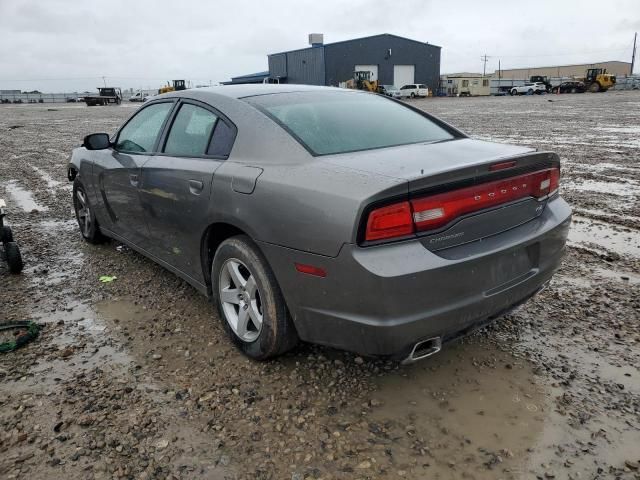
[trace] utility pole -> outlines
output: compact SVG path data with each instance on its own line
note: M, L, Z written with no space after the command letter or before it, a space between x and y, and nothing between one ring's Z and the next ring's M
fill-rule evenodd
M106 87L106 83L105 76L102 76L104 87Z
M498 77L500 81L501 78L501 60L499 60Z
M483 61L483 77L486 76L486 64L487 62L489 57L486 54L481 57L481 61Z
M633 75L634 68L635 62L636 50L637 32L636 32L634 36L634 43L633 47L631 64L630 71L630 75Z

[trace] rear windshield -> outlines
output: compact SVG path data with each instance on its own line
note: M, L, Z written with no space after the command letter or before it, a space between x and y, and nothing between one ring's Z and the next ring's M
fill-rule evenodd
M378 95L352 92L316 92L298 92L264 95L245 98L245 100L265 113L282 126L314 155L334 154L426 142L435 142L454 139L454 135L427 117L410 109L402 104Z

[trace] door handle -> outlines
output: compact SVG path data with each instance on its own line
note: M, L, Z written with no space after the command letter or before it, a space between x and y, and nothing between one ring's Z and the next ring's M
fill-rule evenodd
M139 182L139 179L137 174L130 174L130 182L132 186L137 187Z
M189 180L189 189L191 193L195 195L199 195L202 191L204 187L204 183L202 181L194 180Z

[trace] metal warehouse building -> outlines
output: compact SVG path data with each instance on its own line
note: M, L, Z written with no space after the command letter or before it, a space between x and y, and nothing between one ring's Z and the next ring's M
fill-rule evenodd
M434 45L390 34L382 34L356 39L324 44L322 34L310 34L309 39L311 47L268 55L269 80L284 83L336 86L352 78L355 71L372 71L372 80L377 80L382 84L392 84L400 87L407 84L418 83L426 84L431 90L437 89L439 82L441 47ZM235 77L230 83L244 83L244 77Z

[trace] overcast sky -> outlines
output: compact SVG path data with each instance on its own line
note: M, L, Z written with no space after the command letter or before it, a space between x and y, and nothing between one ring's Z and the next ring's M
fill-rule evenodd
M640 31L640 0L456 0L313 0L270 1L222 0L104 0L100 1L50 0L0 0L0 89L55 91L95 90L105 75L108 86L156 89L169 79L185 78L195 85L228 80L232 76L267 70L267 54L306 46L308 32L324 33L325 43L381 33L390 33L442 46L441 73L460 71L482 71L481 55L490 55L486 70L493 73L501 59L502 68L551 65L616 60L630 61L634 31Z

